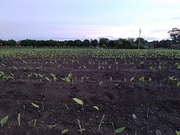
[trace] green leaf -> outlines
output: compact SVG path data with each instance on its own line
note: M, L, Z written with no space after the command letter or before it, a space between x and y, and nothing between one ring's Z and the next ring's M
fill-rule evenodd
M54 81L58 80L57 79L56 75L52 73L49 74L53 77Z
M130 79L131 83L134 79L134 77L133 77Z
M33 103L32 102L32 106L34 106L34 107L39 109L39 106L37 104Z
M177 67L177 69L180 69L180 63Z
M71 79L72 77L72 73L69 73L67 78Z
M152 81L152 78L150 77L147 79L150 81Z
M45 77L46 80L50 82L52 81L47 77Z
M33 74L37 77L38 77L38 74L36 73Z
M99 110L98 106L93 106L93 108L99 111Z
M4 72L0 71L0 77L3 77L5 75Z
M64 129L64 131L63 129L61 135L63 135L68 132L70 131L68 129Z
M180 135L180 131L176 131L176 135Z
M120 133L125 130L125 127L122 127L117 129L116 128L115 133Z
M73 98L74 101L80 105L84 106L82 105L85 103L81 100L77 98Z
M146 77L143 77L139 78L139 80L144 82L145 78Z
M18 126L20 126L20 117L21 117L20 113L18 113L18 117L17 118L18 122Z
M50 130L55 127L57 126L55 125L50 125L48 126Z
M5 118L4 116L3 120L2 118L0 122L2 127L3 127L3 125L6 121L7 123L8 117L7 115Z
M179 83L178 81L176 85L179 87L180 87L180 80Z

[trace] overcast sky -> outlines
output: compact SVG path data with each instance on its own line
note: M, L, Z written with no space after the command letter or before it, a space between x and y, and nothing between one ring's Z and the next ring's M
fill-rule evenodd
M146 39L149 40L165 39L169 38L168 31L174 27L180 28L180 0L0 0L0 38L5 40L10 39L20 40L28 38L29 39L52 39L56 40L75 39L91 39L103 37L107 37L111 39L116 38L129 38L127 37L137 38L139 34L139 30L141 27L142 31L141 36Z

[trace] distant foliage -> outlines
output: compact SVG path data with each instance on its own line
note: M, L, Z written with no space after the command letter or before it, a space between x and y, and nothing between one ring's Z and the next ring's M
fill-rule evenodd
M101 48L107 48L126 49L138 49L138 44L140 48L140 49L149 48L171 48L173 44L174 45L173 40L165 40L148 42L148 41L142 38L138 38L134 39L135 38L129 38L127 39L121 38L113 40L109 40L108 38L100 38L99 41L96 39L92 39L90 40L86 39L82 41L78 39L76 40L67 40L63 41L49 40L37 40L27 39L16 42L17 41L13 40L12 39L7 41L3 40L0 39L0 43L2 43L2 47L33 47L37 48L41 47L56 48L85 48L89 47L94 48L98 47Z

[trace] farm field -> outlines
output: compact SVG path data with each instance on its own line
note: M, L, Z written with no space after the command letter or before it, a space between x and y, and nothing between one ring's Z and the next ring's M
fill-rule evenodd
M121 135L176 135L176 131L180 131L180 50L127 50L105 49L37 49L4 48L0 50L0 119L1 121L0 134L5 135L82 135L115 135L122 129Z

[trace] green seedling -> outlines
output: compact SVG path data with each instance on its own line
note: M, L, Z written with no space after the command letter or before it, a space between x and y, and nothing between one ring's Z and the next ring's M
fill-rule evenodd
M99 86L101 86L103 82L104 81L100 81L99 84Z
M68 105L65 104L66 109L69 110L69 109Z
M77 120L79 128L80 129L76 131L80 132L81 135L84 133L82 132L86 129L82 128L82 127L80 123L80 120L78 118Z
M133 81L135 77L133 77L129 80L132 82Z
M49 74L52 76L52 77L55 82L57 79L56 75L52 73Z
M177 69L180 69L180 63L177 67Z
M99 111L99 110L98 106L93 106L93 108Z
M55 127L57 126L55 125L48 125L48 127L50 130Z
M64 129L63 131L62 129L61 135L63 135L67 133L68 132L70 131L68 129Z
M19 112L18 114L17 120L18 122L18 126L20 126L20 120L21 116Z
M115 129L113 122L112 125L114 131L114 135L115 135L124 131L125 129L125 127L123 127Z
M17 70L17 67L15 66L12 67L16 70Z
M36 73L33 74L37 77L38 77L38 74Z
M5 64L0 64L3 66L1 67L6 67Z
M44 111L44 102L43 101L41 102L42 106L42 110Z
M180 131L176 131L176 135L180 135Z
M77 98L73 98L73 99L75 102L83 107L84 103L83 101Z
M109 82L112 82L112 77L110 77Z
M180 87L180 80L179 83L178 81L176 85L179 87Z
M162 132L160 130L156 129L156 135L162 135Z
M32 77L33 73L32 75L32 71L27 77L29 78Z
M6 123L8 119L8 116L4 117L3 120L2 118L0 122L2 127L3 127L4 123Z
M99 131L101 128L101 126L103 122L105 115L104 113L99 124L98 129Z
M50 82L52 81L47 77L45 77L46 80Z
M34 120L33 127L36 127L37 120L35 118Z
M39 109L39 105L38 105L34 103L32 103L32 106Z
M170 83L170 81L173 82L171 81L176 81L178 79L173 76L171 78L169 75L168 79Z
M67 77L63 78L60 78L63 80L69 83L71 82L72 74L73 73L69 73Z
M140 81L144 82L145 81L145 77L143 77L139 78Z
M154 70L154 69L151 65L149 68L150 70Z
M4 72L0 71L0 78L3 78L5 76Z
M37 75L41 78L43 78L45 74L42 75L40 74Z
M149 82L152 81L152 78L150 77L148 78Z

